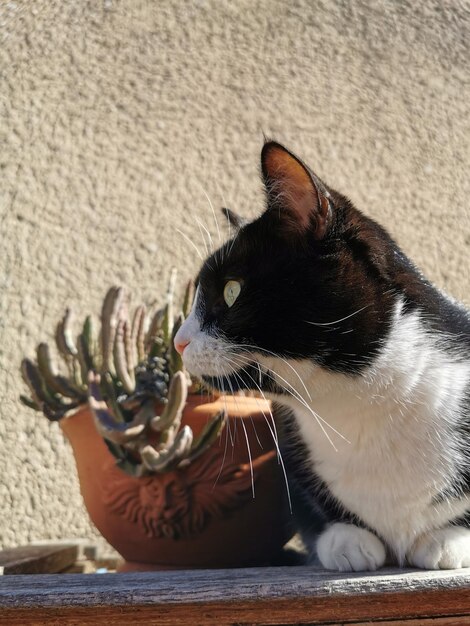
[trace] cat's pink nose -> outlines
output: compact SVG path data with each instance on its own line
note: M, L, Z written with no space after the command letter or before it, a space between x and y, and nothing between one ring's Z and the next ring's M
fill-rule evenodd
M176 337L174 342L175 348L180 355L182 355L185 349L190 342L191 341L184 341L186 340L180 341L176 341Z

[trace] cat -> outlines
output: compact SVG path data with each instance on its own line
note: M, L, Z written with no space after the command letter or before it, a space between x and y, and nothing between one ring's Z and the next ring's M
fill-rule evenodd
M470 567L470 312L432 285L412 264L384 228L357 210L347 198L327 186L297 157L277 142L267 141L262 150L261 161L267 209L251 224L226 211L237 232L205 261L200 271L193 309L175 336L175 344L187 369L217 389L229 391L245 389L259 391L284 407L280 438L298 527L311 551L326 569L345 571L374 570L389 562L431 569Z

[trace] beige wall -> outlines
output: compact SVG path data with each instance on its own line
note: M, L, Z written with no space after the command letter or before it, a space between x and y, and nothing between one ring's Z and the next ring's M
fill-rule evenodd
M258 165L262 133L287 143L332 185L347 193L363 209L387 225L405 249L437 283L469 302L470 92L469 86L470 14L468 1L386 2L202 0L192 2L128 0L0 1L0 474L0 540L5 546L48 537L90 536L92 532L82 507L71 452L55 425L21 407L16 398L23 388L18 371L20 359L41 339L49 337L54 324L68 303L81 313L97 309L106 288L114 282L124 283L148 302L160 297L173 263L188 277L198 264L196 255L175 230L179 228L198 241L197 217L216 233L204 191L217 207L224 203L250 216L262 210Z

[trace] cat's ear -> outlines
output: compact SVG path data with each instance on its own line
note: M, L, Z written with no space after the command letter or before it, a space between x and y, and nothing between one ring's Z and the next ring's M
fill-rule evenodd
M238 229L242 228L248 221L244 218L230 209L225 207L221 209L223 214L231 225Z
M261 156L262 171L268 198L268 211L272 212L280 222L281 228L288 233L301 234L311 231L317 239L321 239L326 235L332 219L332 211L329 199L329 193L321 181L295 156L280 144L271 141L264 144Z

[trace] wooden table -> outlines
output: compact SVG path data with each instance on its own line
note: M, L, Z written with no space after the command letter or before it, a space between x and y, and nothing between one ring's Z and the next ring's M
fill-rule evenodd
M379 624L389 626L403 623L409 626L455 626L470 625L470 570L430 571L387 569L377 573L339 574L304 566L221 570L198 570L129 574L101 574L21 575L0 577L0 623L11 625L49 624L102 625L187 625L209 624L214 626L259 624Z

